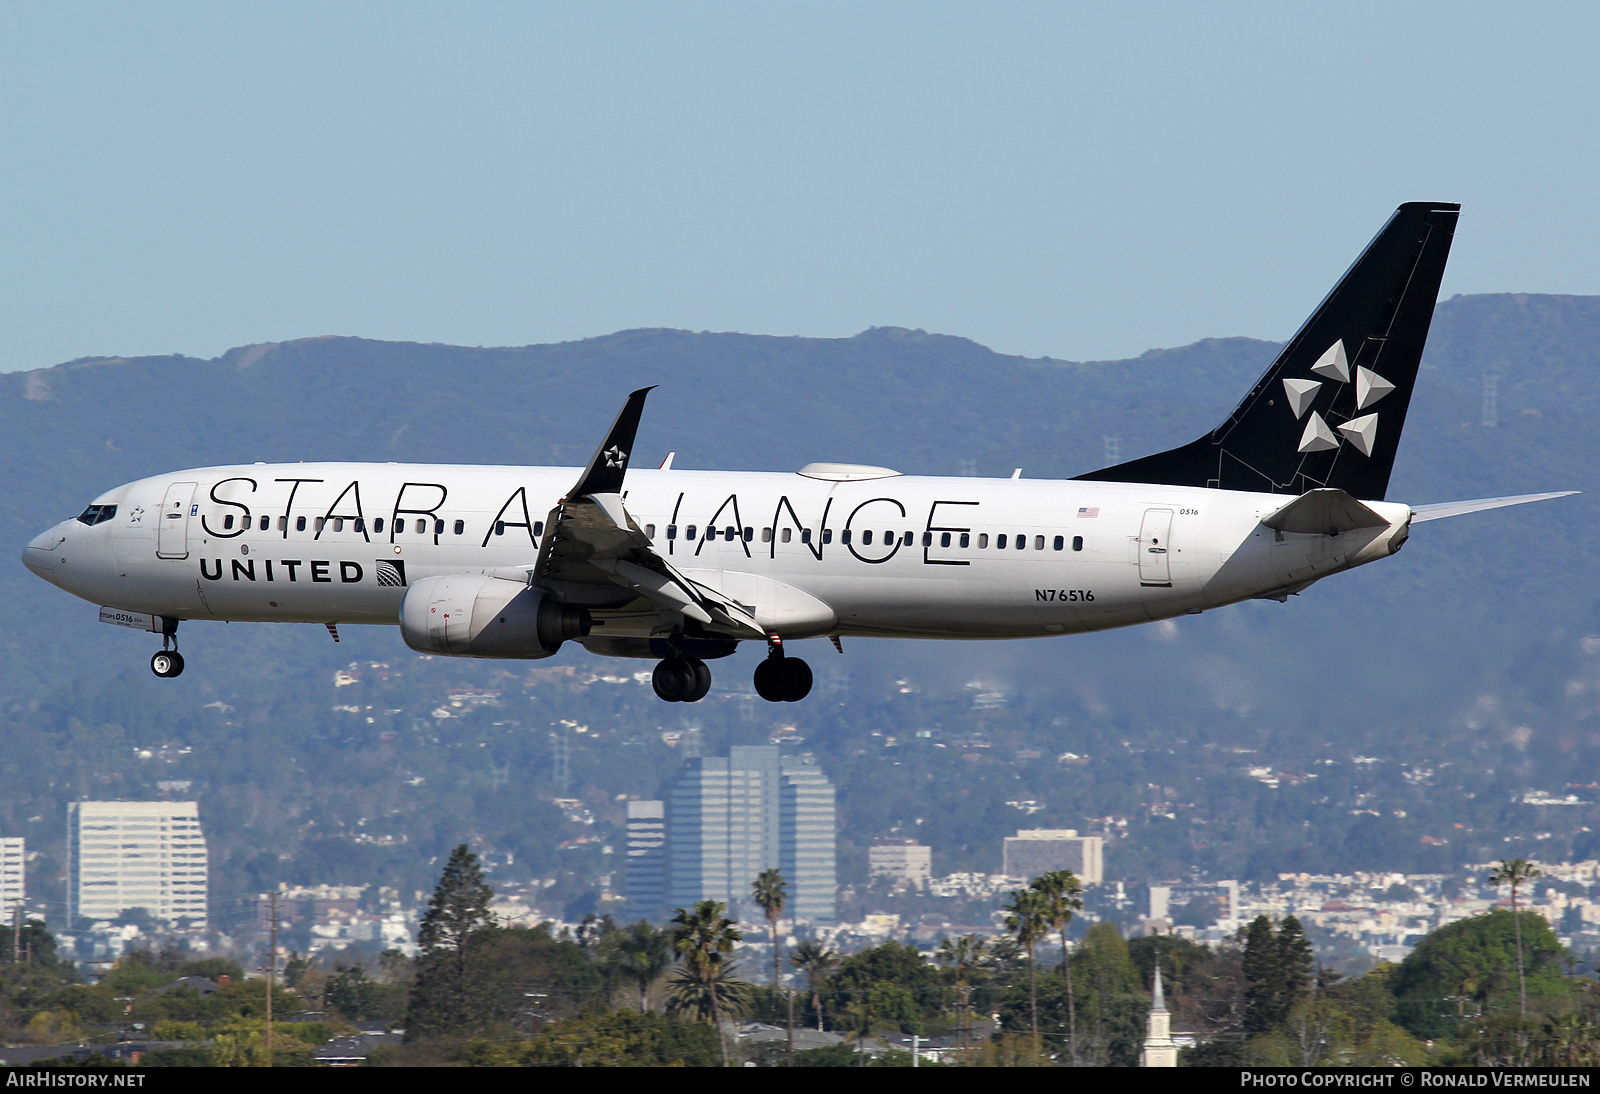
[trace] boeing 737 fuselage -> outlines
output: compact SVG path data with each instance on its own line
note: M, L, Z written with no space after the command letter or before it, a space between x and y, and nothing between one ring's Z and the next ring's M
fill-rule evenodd
M80 515L35 538L22 553L29 570L101 608L102 620L163 635L151 665L160 677L183 671L175 634L182 619L342 624L398 624L409 646L430 654L521 659L546 657L571 640L600 655L655 659L654 688L667 701L698 701L710 687L708 661L732 653L740 640L764 641L769 653L756 672L756 690L771 701L803 699L812 681L806 662L784 654L783 640L823 636L989 639L1064 635L1171 618L1254 598L1284 599L1322 577L1394 554L1417 521L1560 495L1548 494L1419 507L1383 500L1456 218L1455 205L1403 205L1225 424L1190 445L1068 481L927 477L854 464L812 464L793 474L701 471L628 468L646 391L634 392L585 469L346 463L212 467L147 478L103 493Z

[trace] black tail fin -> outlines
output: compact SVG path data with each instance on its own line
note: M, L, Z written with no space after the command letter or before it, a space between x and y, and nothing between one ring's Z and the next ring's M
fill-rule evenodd
M1225 422L1208 434L1181 447L1076 477L1085 480L1163 484L1294 494L1321 487L1339 488L1362 500L1384 499L1460 209L1449 203L1408 203L1401 206Z

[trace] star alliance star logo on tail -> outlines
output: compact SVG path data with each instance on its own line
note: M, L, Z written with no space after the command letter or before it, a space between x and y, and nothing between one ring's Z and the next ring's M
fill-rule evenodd
M629 454L620 450L619 446L613 445L603 453L608 468L619 469L625 467Z

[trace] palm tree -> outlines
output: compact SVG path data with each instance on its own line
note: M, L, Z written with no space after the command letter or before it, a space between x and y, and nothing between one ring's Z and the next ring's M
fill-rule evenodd
M820 1033L823 1029L823 1013L819 990L823 982L840 961L838 954L814 939L807 939L799 944L791 954L790 960L795 967L806 974L812 997L812 1003L817 1015L817 1028Z
M736 923L724 915L726 908L722 902L706 900L695 904L693 911L679 908L673 920L672 949L682 961L682 967L672 986L672 1006L677 1013L693 1013L697 1018L711 1022L716 1029L724 1067L729 1065L726 1044L721 1031L721 1018L734 1013L743 1005L748 986L732 977L734 967L726 962L726 957L742 937Z
M669 931L655 929L650 923L641 920L628 928L613 932L602 940L601 949L621 975L637 984L641 1012L648 1012L652 1007L651 988L672 963L672 943Z
M1069 1059L1076 1063L1075 1004L1068 943L1068 929L1075 912L1081 911L1083 904L1081 897L1082 887L1075 875L1065 870L1049 872L1033 880L1030 887L1044 896L1047 906L1046 919L1048 926L1061 932L1062 970L1067 990L1069 1019Z
M942 940L933 958L939 963L954 966L959 1005L963 1021L961 1029L962 1049L966 1050L970 1026L970 998L971 988L966 979L967 970L979 964L988 956L989 950L985 940L976 935L967 935L953 940L947 937Z
M1517 905L1518 888L1522 884L1540 876L1538 868L1524 859L1517 858L1510 860L1502 860L1497 863L1488 880L1497 887L1506 884L1510 884L1518 963L1520 1003L1520 1015L1525 1020L1527 1016L1523 949Z
M778 924L786 905L786 880L777 868L769 868L759 873L752 886L752 896L754 901L762 910L767 921L773 948L773 987L775 991L782 990L781 963L781 947L778 930ZM792 993L786 993L788 1005L787 1025L788 1061L792 1067L793 1029L793 1004Z
M1046 919L1047 903L1043 893L1031 888L1012 892L1010 902L1002 906L1006 914L1004 927L1028 953L1030 998L1031 1029L1036 1041L1038 1032L1035 949L1037 943L1051 928Z

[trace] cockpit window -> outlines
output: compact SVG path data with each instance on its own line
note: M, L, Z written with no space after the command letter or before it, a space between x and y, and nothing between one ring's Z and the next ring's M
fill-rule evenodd
M76 519L80 522L90 526L109 521L115 517L118 507L114 505L90 505Z

